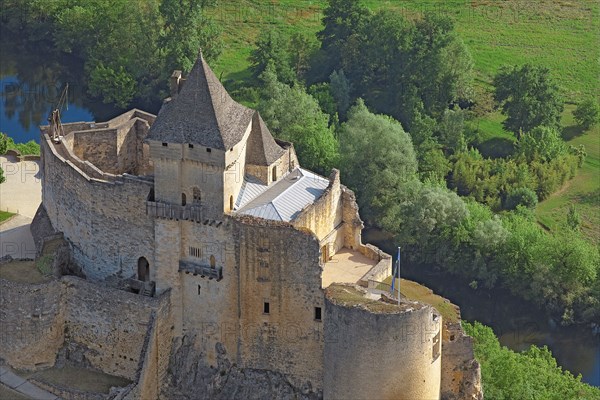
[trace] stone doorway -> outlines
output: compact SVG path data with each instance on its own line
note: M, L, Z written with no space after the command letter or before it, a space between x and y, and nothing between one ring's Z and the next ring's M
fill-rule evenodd
M141 256L138 260L137 264L138 276L138 280L143 281L149 281L150 279L149 268L149 264L146 258Z

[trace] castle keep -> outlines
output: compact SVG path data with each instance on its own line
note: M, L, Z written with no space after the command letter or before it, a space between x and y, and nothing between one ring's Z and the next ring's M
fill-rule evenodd
M391 257L373 246L361 243L362 225L353 193L341 184L337 169L325 178L300 166L292 143L274 139L258 112L233 101L201 56L186 78L176 70L171 78L171 94L156 117L135 109L104 123L66 123L59 144L51 138L48 126L41 129L42 204L31 229L42 247L47 238L63 237L70 255L60 268L81 278L69 276L46 284L49 288L29 293L56 305L34 337L2 343L2 357L16 367L30 369L53 364L57 354L75 355L90 367L132 380L132 385L113 393L111 398L282 398L429 399L450 398L464 389L455 381L457 367L442 366L442 319L434 308L417 302L404 301L399 304L377 289L380 282L391 275ZM46 348L23 359L19 354L32 342L46 341ZM4 318L16 329L21 322L8 316ZM11 294L25 291L10 285ZM444 369L449 369L447 383L442 377Z

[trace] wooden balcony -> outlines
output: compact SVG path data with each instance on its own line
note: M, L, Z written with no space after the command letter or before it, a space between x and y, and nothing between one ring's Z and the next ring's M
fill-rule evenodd
M175 204L151 201L146 201L146 214L152 216L160 218L164 218L182 220L191 220L197 222L202 222L202 203L197 203L183 206Z

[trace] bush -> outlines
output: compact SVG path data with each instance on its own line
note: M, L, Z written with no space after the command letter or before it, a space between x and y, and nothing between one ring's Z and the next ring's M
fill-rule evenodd
M579 104L575 110L573 111L573 115L578 124L585 130L589 129L596 124L600 123L600 106L595 99L590 98L586 100Z
M523 352L515 352L505 347L501 346L492 329L477 322L472 324L463 321L463 326L466 332L474 338L474 348L475 356L481 365L483 388L486 399L547 399L551 400L574 399L595 399L600 398L600 389L591 386L581 382L581 376L574 377L569 371L563 371L558 365L551 352L545 346L541 348L534 346Z
M40 146L35 141L31 140L26 143L15 143L13 139L5 134L0 132L0 154L5 154L9 150L14 150L18 152L22 155L40 155Z
M529 188L525 188L521 187L513 190L508 194L505 200L504 207L505 209L512 210L516 209L520 205L526 207L530 209L534 209L538 202L537 196L535 192Z

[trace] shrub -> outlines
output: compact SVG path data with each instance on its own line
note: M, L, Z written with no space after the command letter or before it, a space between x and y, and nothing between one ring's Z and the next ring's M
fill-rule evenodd
M575 110L573 111L573 115L577 123L585 130L589 129L596 124L600 123L600 106L595 99L590 98L586 100L579 104Z
M513 190L508 194L505 200L504 207L505 209L512 210L516 209L520 205L526 207L530 209L534 209L537 205L538 201L536 193L532 190L528 188L521 187Z

